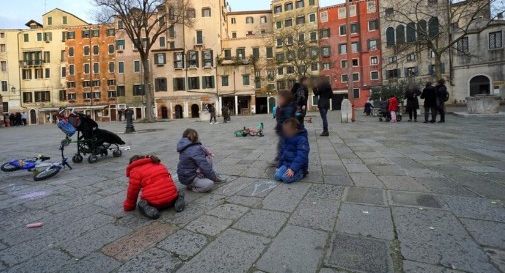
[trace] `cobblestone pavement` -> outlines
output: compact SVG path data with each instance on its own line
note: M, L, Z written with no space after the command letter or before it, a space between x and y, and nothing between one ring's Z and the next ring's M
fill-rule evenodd
M271 129L274 122L266 115L234 118L231 124L211 125L191 119L147 125L137 124L138 134L121 135L133 149L120 159L107 158L93 165L84 162L48 181L34 182L30 174L23 172L0 175L0 271L13 272L182 272L250 272L293 273L297 272L436 273L474 272L479 273L505 272L505 119L489 119L449 117L446 125L401 122L396 125L380 123L374 118L361 118L357 124L338 124L337 113L331 113L332 129L330 138L319 138L320 124L317 116L309 126L311 149L310 175L302 182L290 185L279 184L270 180L272 173L267 162L273 159L276 139L269 128L265 138L234 138L233 131L243 126L254 126L261 120ZM175 151L176 143L185 127L194 127L200 132L202 141L216 152L216 168L229 180L209 194L186 193L188 204L184 212L165 211L158 221L148 221L136 212L126 213L121 210L127 184L124 173L128 157L137 153L156 153L175 172L178 155ZM57 146L63 134L54 126L0 129L1 161L44 152L58 159ZM115 132L123 131L125 125L117 123L100 125ZM44 222L43 228L26 229L26 223ZM76 149L66 148L70 157Z

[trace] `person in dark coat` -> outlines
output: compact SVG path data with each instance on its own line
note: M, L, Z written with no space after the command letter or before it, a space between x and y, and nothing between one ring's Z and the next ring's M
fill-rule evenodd
M327 114L330 107L330 101L333 97L333 93L331 85L326 77L321 77L318 86L314 89L314 93L318 98L318 106L320 114L323 124L323 131L320 136L329 136L328 123L327 118Z
M445 102L447 102L449 98L449 94L446 87L444 79L440 79L437 86L436 87L436 103L438 112L440 115L440 123L444 123L445 121Z
M278 105L275 112L275 116L276 122L275 131L279 139L277 147L277 154L274 160L273 165L277 165L278 163L280 151L283 141L283 135L282 126L285 121L296 116L296 109L297 109L296 105L293 101L293 96L291 92L286 90L282 90L284 91L279 91L278 96Z
M412 121L414 117L414 122L417 122L417 110L419 109L419 105L418 96L422 94L421 93L419 89L416 85L412 84L410 84L406 92L405 93L405 97L407 101L407 111L409 114L409 122L413 122Z
M310 147L306 129L301 126L297 119L291 118L284 122L283 127L284 140L281 148L278 167L275 174L275 178L277 181L281 181L285 183L294 183L304 178L308 174L309 158Z
M429 123L427 122L435 123L436 121L437 114L436 101L436 94L435 89L432 84L431 82L427 82L425 87L421 95L421 99L424 99L424 111L425 119L424 123ZM431 111L431 119L429 122L429 117Z
M370 100L370 98L365 104L364 109L364 114L365 112L366 116L370 116L372 112L373 107L374 108Z
M215 172L211 163L208 158L208 152L199 141L198 134L194 129L186 129L184 132L182 137L177 146L177 151L179 154L179 160L177 168L177 171L179 182L184 185L190 190L197 192L209 192L213 187L216 182L222 182Z
M216 109L213 104L208 104L207 108L210 114L210 124L215 124L217 123L216 114Z
M308 81L306 77L301 77L299 81L299 83L295 83L291 91L294 97L294 101L296 104L297 108L296 113L296 117L302 126L304 125L304 119L306 115L306 110L308 98Z

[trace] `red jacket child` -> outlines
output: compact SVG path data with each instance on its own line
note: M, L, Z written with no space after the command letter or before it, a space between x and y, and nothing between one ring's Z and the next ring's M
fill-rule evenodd
M394 112L398 111L399 106L398 99L397 100L396 96L391 97L388 101L388 110L389 112L396 111Z
M178 192L170 174L165 166L155 157L140 157L140 159L134 160L128 165L126 172L126 176L130 178L129 183L126 200L124 202L124 211L130 211L135 209L139 192L142 191L141 195L141 199L145 200L150 205L160 209L168 206L178 198Z

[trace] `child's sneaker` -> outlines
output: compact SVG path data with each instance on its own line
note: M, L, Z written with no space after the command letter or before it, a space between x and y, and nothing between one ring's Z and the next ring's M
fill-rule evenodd
M150 206L145 200L141 200L137 203L140 212L147 217L154 220L158 219L160 216L159 210L157 208Z
M178 192L178 197L175 202L174 207L177 213L181 212L185 209L185 205L184 194L185 194L183 190L182 190Z
M226 181L228 180L224 179L218 175L217 174L216 179L214 182L219 184L224 183L228 182Z

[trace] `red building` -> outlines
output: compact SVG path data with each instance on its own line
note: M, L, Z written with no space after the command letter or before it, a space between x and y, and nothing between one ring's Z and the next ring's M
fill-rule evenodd
M338 99L334 100L333 109L340 109L340 102L344 97L348 97L356 107L363 107L370 95L371 87L381 84L381 54L378 0L356 1L348 0L346 3L320 8L319 19L321 58L321 75L329 77L334 91Z

